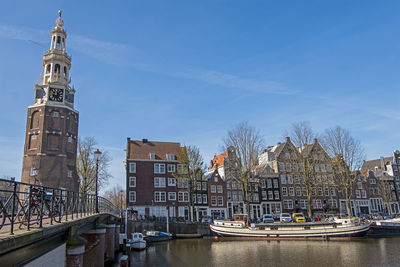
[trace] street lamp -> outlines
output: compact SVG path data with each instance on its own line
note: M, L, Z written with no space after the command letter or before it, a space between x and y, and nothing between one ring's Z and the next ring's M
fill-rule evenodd
M96 177L95 192L95 196L96 198L95 203L96 213L99 213L98 204L98 172L99 160L100 156L102 153L98 148L95 152L94 150L94 157L96 161Z

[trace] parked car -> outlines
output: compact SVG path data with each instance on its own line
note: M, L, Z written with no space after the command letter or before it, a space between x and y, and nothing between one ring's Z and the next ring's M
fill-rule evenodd
M306 222L306 220L303 214L304 213L293 213L292 215L293 221L298 223L302 223Z
M360 214L359 218L362 220L368 220L372 219L372 216L368 214Z
M312 222L312 219L308 216L306 216L308 215L304 216L307 223L308 222Z
M209 224L213 222L212 218L210 217L212 216L203 216L201 222L204 223L208 223Z
M371 215L372 219L376 220L380 220L383 219L382 215L379 213L372 213Z
M288 213L281 213L280 218L280 222L292 222L292 218L290 214Z
M274 219L273 215L269 214L264 214L263 217L263 223L274 223Z
M389 219L391 219L395 217L393 215L389 215L389 214L385 212L381 212L380 214L384 220Z
M280 214L279 213L275 213L273 214L272 215L274 220L276 221L280 221Z

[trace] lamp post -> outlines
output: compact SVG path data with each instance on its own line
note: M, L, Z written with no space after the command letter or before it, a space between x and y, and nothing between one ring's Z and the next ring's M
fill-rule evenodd
M94 157L96 161L96 176L95 193L95 198L96 196L95 205L96 213L99 213L98 204L98 172L99 160L100 156L102 153L98 148L95 152L94 150Z
M124 191L122 190L120 190L120 212L122 216L123 204L123 195Z

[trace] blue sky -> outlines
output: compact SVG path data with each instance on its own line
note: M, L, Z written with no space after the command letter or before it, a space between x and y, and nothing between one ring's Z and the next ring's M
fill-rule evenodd
M33 87L42 72L42 47L27 40L49 46L51 28L54 27L58 9L63 9L64 26L67 32L67 51L72 57L71 79L76 91L75 106L80 112L79 137L93 136L98 140L100 149L108 150L114 158L110 169L114 177L110 182L124 184L125 177L123 161L126 138L172 141L199 146L207 163L215 153L219 153L223 137L228 129L240 122L247 121L261 131L270 146L282 140L283 133L293 122L308 120L316 131L321 132L326 128L337 125L348 128L355 137L361 140L369 159L390 155L394 149L399 149L400 126L399 91L400 74L400 1L394 1L346 1L107 1L90 3L83 1L2 1L0 12L0 84L2 100L0 107L0 175L20 177L23 151L27 106L33 103Z

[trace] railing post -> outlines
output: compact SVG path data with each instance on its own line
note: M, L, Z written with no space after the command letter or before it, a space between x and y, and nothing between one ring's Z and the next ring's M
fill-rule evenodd
M41 205L40 218L40 223L39 227L42 228L43 226L43 221L44 205L44 190L45 188L41 186L41 189L40 187L39 192L41 192L41 194L39 194L39 198L41 202L40 205Z
M50 224L53 225L54 208L55 190L54 187L52 190L51 205L50 209L51 209L49 213L50 217Z
M30 225L31 211L32 195L32 187L33 189L32 185L30 185L29 190L28 206L28 214L27 221L28 219L27 226L27 230L30 230Z
M13 195L12 209L11 226L11 235L15 234L14 233L14 229L15 213L15 207L16 195L17 187L17 183L14 182Z
M66 191L66 202L64 203L66 203L65 207L66 215L66 221L68 221L68 201L69 197L68 199L69 193L69 191ZM61 199L62 201L63 203L63 199Z

